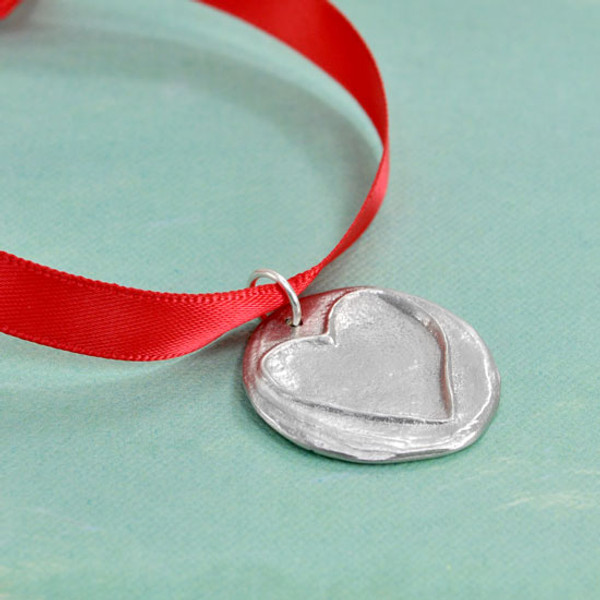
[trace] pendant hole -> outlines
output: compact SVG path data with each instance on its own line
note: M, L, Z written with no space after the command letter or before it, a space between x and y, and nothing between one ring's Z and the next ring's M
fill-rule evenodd
M304 324L303 323L302 319L298 325L294 325L291 317L287 317L285 320L286 324L291 327L293 328L300 327Z

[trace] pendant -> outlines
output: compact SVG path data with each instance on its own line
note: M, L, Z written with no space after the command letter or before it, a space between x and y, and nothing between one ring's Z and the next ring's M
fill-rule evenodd
M258 277L269 276L285 287L292 303L267 316L251 336L246 349L243 364L243 380L254 409L271 427L299 446L327 456L355 462L378 463L407 461L434 457L458 451L475 442L483 433L493 417L499 402L500 378L490 352L478 334L466 323L445 309L424 299L394 291L369 287L339 289L302 298L301 305L287 281L273 271L263 270L254 273L254 283Z

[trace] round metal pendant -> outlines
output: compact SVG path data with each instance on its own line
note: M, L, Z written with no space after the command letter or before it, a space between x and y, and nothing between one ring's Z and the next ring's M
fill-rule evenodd
M271 427L300 446L324 455L356 462L398 462L433 457L460 450L476 441L492 419L499 401L500 379L491 354L478 334L466 323L445 309L426 300L399 292L366 287L339 289L301 299L303 322L298 328L289 326L290 306L283 307L266 318L251 336L244 357L244 384L254 408Z

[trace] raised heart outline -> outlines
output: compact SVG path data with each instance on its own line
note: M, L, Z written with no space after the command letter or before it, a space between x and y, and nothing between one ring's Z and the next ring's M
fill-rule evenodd
M386 294L385 290L373 288L368 291L417 321L433 336L440 350L440 391L448 417L439 419L425 418L414 416L397 416L381 415L347 409L308 400L297 396L282 386L274 379L266 365L272 355L284 350L286 346L294 346L299 343L310 343L336 345L336 317L343 309L343 303L355 295L364 296L366 289L351 291L336 299L330 307L324 320L324 330L321 334L291 339L278 343L262 356L259 366L262 375L286 400L296 402L306 406L348 416L353 416L374 421L403 424L446 424L452 421L455 415L455 403L451 380L451 364L448 340L441 326L433 316L421 307L407 299L391 294Z

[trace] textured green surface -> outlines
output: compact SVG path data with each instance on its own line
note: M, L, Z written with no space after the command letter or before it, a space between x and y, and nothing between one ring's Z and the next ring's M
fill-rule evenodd
M500 411L484 439L463 453L422 463L372 467L337 462L302 451L272 432L254 415L241 387L240 362L251 324L192 356L157 364L126 364L72 355L9 338L0 339L1 526L0 597L6 600L172 598L600 598L600 351L600 119L600 5L596 0L466 1L416 0L375 2L340 0L339 4L362 31L380 62L390 100L393 153L391 185L383 211L360 243L320 277L315 290L355 284L380 285L422 295L453 310L476 326L493 351L504 380ZM155 0L55 1L38 3L0 27L0 239L2 248L61 269L120 283L163 290L208 291L240 287L253 268L267 266L289 275L319 260L341 236L368 187L377 159L377 144L365 118L334 84L295 55L246 27L192 3Z

